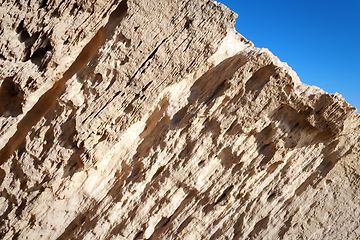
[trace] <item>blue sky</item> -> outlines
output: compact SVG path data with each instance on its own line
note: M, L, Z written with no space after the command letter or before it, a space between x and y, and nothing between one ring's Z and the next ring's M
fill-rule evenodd
M360 0L327 1L319 0L286 1L282 0L254 0L250 1L234 0L219 0L224 4L239 15L235 26L238 32L253 43L257 47L263 47L267 48L282 61L287 63L298 75L303 83L317 86L330 93L339 92L345 100L360 111Z

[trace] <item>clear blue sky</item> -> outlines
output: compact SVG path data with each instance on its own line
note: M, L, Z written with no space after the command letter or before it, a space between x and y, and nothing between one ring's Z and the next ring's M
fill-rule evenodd
M295 70L303 83L317 86L330 93L339 92L345 100L360 111L360 0L326 1L318 0L287 1L283 0L254 0L250 1L234 0L218 0L238 14L235 27L239 33L249 40L253 42L256 47L266 47L283 62L287 62L290 67Z

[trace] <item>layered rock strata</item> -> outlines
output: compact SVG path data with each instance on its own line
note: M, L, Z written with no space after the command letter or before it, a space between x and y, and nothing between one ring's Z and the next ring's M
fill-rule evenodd
M293 70L265 49L258 49L234 30L235 14L220 3L196 0L158 1L125 0L83 1L22 1L1 1L0 50L0 165L0 235L3 239L360 239L360 162L360 122L358 113L339 94L328 94L316 87L302 84Z

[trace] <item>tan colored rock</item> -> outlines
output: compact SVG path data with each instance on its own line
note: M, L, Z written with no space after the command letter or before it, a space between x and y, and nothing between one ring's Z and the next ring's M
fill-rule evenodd
M265 49L257 49L233 29L236 15L220 3L209 1L142 1L138 0L106 1L43 1L39 3L23 1L1 3L0 68L0 149L0 235L2 239L360 239L359 153L360 121L357 112L339 94L328 94L316 87L302 84L293 70Z

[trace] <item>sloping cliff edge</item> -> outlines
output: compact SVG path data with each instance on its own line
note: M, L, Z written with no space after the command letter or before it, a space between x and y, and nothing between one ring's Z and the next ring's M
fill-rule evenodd
M212 1L186 0L169 1L111 0L95 1L57 0L29 1L1 1L0 8L0 233L1 239L360 239L360 145L360 121L357 112L339 94L328 94L316 87L302 84L292 69L280 61L266 49L258 49L234 30L235 14L221 4Z

